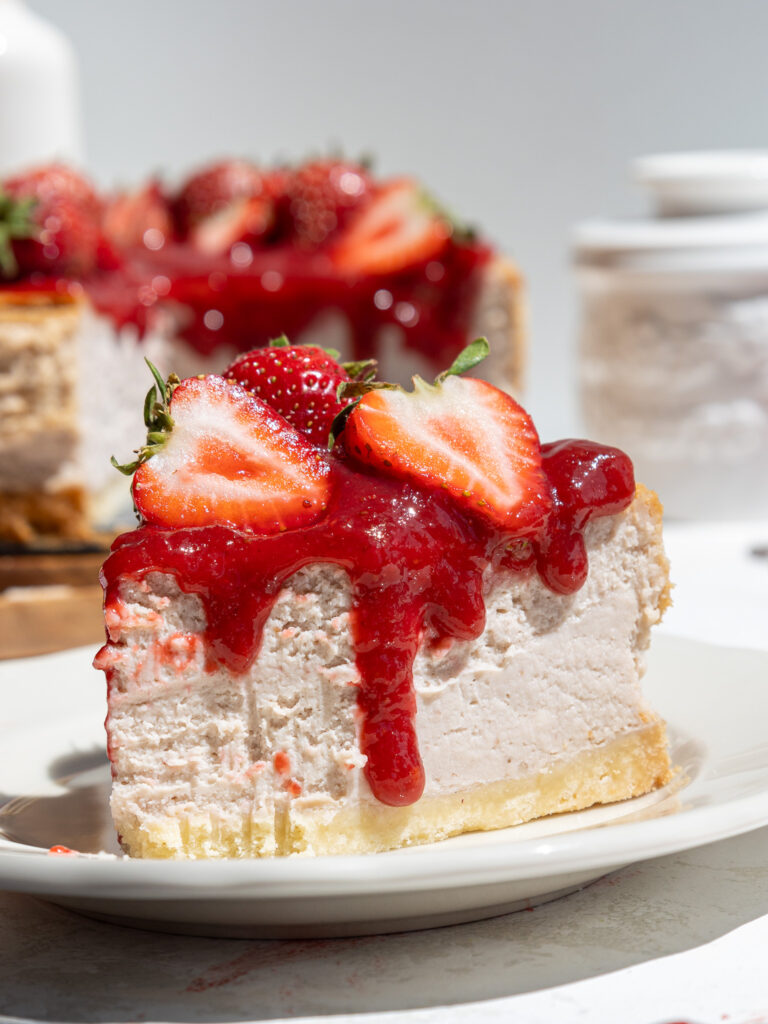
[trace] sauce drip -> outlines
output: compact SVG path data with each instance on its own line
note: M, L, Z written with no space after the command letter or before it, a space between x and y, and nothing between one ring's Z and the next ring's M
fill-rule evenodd
M553 494L554 510L545 529L533 538L515 538L458 509L444 492L374 475L333 456L334 490L324 519L311 526L268 537L250 535L219 526L174 530L145 525L117 539L102 572L107 608L119 600L119 582L155 571L173 574L184 592L200 595L207 614L206 644L209 667L223 665L234 672L245 672L257 656L263 628L282 587L294 572L309 564L324 563L340 566L350 578L352 640L360 677L357 700L362 714L360 745L367 758L365 773L374 796L387 805L402 806L418 800L426 784L414 724L416 704L412 678L413 663L422 642L439 644L443 639L470 640L481 635L485 622L484 588L487 572L537 571L545 584L558 593L574 593L586 579L586 552L581 531L592 516L612 515L628 506L635 492L631 461L620 451L581 441L565 441L543 447L543 464Z

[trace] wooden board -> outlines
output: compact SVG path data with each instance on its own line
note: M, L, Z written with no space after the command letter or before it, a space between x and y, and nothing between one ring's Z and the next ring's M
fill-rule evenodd
M7 554L0 557L0 658L24 657L99 642L104 638L101 589L98 579L99 569L105 557L105 551L32 554Z

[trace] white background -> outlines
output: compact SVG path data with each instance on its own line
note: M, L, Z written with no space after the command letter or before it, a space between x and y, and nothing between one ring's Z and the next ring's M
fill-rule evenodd
M640 212L645 204L626 176L627 160L644 152L673 149L768 145L768 2L753 0L376 0L30 0L30 6L66 31L80 55L89 168L101 182L130 181L158 169L173 175L215 154L244 154L267 160L285 156L295 158L337 143L349 154L373 153L380 172L416 171L451 208L477 224L521 264L530 285L532 360L527 402L545 439L574 431L576 423L573 391L574 303L568 253L569 227L584 216Z

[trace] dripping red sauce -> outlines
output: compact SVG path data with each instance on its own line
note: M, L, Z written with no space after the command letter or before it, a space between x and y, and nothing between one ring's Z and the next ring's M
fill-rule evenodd
M117 329L132 323L142 335L153 327L182 338L202 355L213 356L221 349L224 361L231 359L231 350L246 351L282 334L297 339L323 312L338 311L347 319L354 359L376 357L382 329L392 324L401 330L405 346L420 353L438 370L446 367L468 342L485 265L492 259L492 248L480 242L448 240L438 256L391 274L355 276L340 273L325 250L304 251L288 243L253 250L249 267L237 268L229 255L215 256L200 253L189 245L169 242L156 252L140 247L121 254L114 268L94 272L80 281L37 274L8 286L12 291L87 295L97 310L112 319Z
M206 649L210 669L221 665L236 673L246 671L257 656L263 628L282 587L295 572L307 564L326 563L341 567L350 578L352 638L359 675L358 702L361 713L361 752L367 756L366 777L377 800L396 807L417 801L426 783L414 726L416 703L411 669L421 643L438 644L447 638L466 641L480 636L485 624L484 588L487 572L538 572L545 584L560 594L574 593L584 582L588 565L582 530L591 517L615 514L628 506L635 492L632 464L624 453L588 442L571 440L543 446L543 465L552 491L553 509L546 526L530 538L511 537L456 507L445 492L374 475L332 456L334 487L325 518L312 526L269 537L249 535L219 526L175 530L145 525L117 539L102 572L107 609L119 601L119 583L155 571L173 574L183 592L198 594L207 613Z

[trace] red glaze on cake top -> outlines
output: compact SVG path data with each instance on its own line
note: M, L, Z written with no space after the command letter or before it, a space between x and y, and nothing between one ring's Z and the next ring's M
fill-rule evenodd
M245 161L224 161L194 175L174 193L166 193L157 180L130 194L99 198L85 178L59 166L45 168L5 181L7 193L26 204L27 237L17 238L6 251L0 287L48 292L85 291L96 309L111 318L117 328L133 324L142 335L156 324L180 337L205 357L222 350L248 351L283 333L298 338L322 312L339 312L348 323L354 359L375 355L381 329L396 326L406 347L419 352L437 368L446 365L466 345L484 269L492 257L492 248L454 227L447 217L425 198L414 180L375 181L363 167L339 160L319 160L295 167L263 170Z
M247 671L257 657L263 629L281 589L299 569L313 563L336 565L348 575L351 588L351 634L359 674L360 746L367 759L365 774L376 799L398 807L418 801L425 783L414 723L416 704L412 675L414 660L422 645L474 639L482 633L485 622L484 594L494 574L537 572L548 587L564 595L581 587L588 571L582 531L591 518L616 514L628 506L635 492L631 463L623 452L584 441L570 440L542 447L539 470L547 494L536 492L531 499L542 514L524 517L525 528L509 529L467 508L437 482L389 476L353 458L341 442L328 456L330 495L323 517L302 527L269 536L212 524L186 529L149 522L117 539L102 571L107 616L120 602L120 582L155 572L172 574L183 592L199 595L207 616L205 643L209 669L221 665L236 673Z

